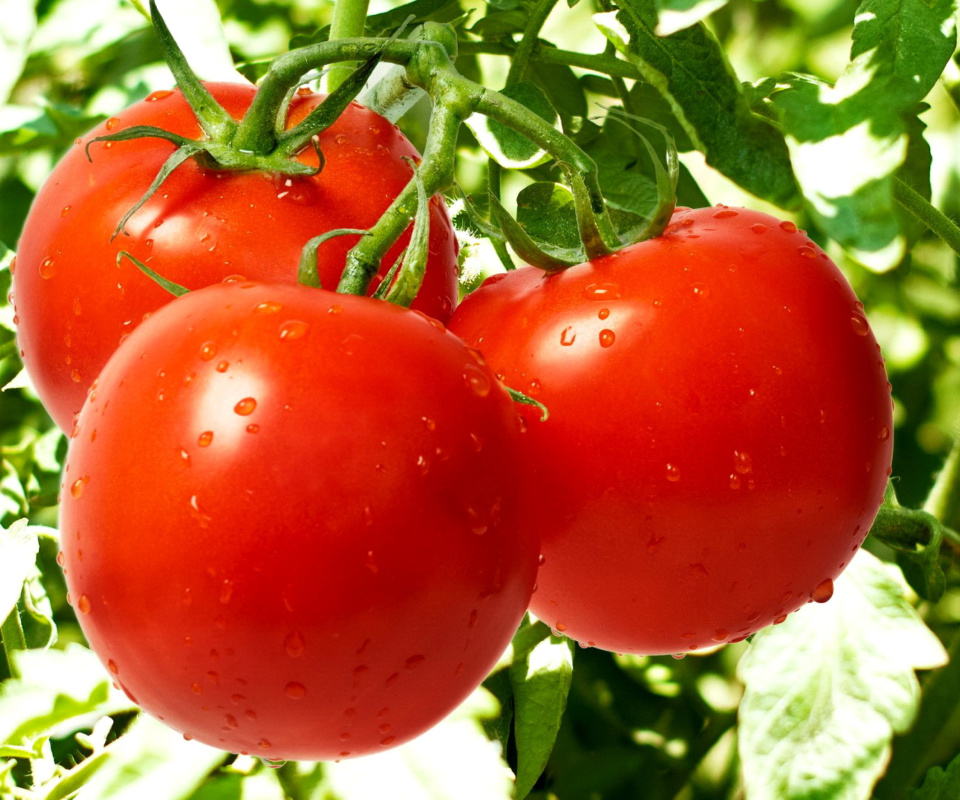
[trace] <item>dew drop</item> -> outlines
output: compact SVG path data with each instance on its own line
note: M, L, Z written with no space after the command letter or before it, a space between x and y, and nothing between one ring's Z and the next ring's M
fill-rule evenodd
M540 554L538 558L538 565L542 567L546 562L546 557L542 554Z
M71 380L76 383L80 383L82 379L81 373L76 368L71 371Z
M230 714L226 714L224 718L225 719L226 727L231 729L236 728L240 725L239 724L235 716Z
M343 307L338 304L332 304L328 309L328 314L336 316L343 314Z
M392 735L388 736L381 740L380 744L383 746L388 746L394 743L396 739L396 737Z
M212 443L214 435L212 431L204 431L199 435L197 443L201 447L207 447Z
M752 458L748 453L741 451L734 451L734 455L735 471L742 476L752 472Z
M475 364L466 364L464 368L463 379L467 386L474 395L480 398L486 397L491 391L492 385L488 374Z
M89 598L86 594L81 594L78 600L77 608L80 613L87 615L91 613L91 602Z
M779 625L786 621L787 617L786 613L774 618L773 625Z
M621 297L621 289L619 285L614 283L592 283L585 287L582 293L586 299L601 301L611 299L617 299Z
M757 223L750 226L750 230L754 233L759 235L764 233L768 230L767 226L761 223Z
M729 632L725 629L717 629L711 638L716 642L722 642L729 638Z
M117 664L111 659L107 663L107 668L111 674L117 675L119 671Z
M305 648L305 641L303 635L298 631L292 631L285 637L284 644L284 648L288 656L292 658L300 657L303 653Z
M672 482L676 482L680 480L680 472L678 467L672 464L668 463L666 466L666 474L667 480Z
M859 336L866 336L869 331L869 324L864 316L856 312L852 314L850 319L851 325L855 333Z
M70 493L73 498L78 499L82 496L85 486L89 481L89 476L85 476L73 482L70 488Z
M246 426L246 432L250 434L257 434L260 430L260 426L256 424L250 424Z
M562 632L566 631L567 627L566 624L565 624L561 622L557 622L554 627L556 631Z
M787 220L779 222L779 227L786 232L791 233L795 233L798 229L797 225L794 222Z
M695 298L700 299L705 299L710 295L709 287L702 283L694 283L692 287L692 291Z
M294 699L300 699L304 697L306 693L306 687L302 684L298 682L288 682L285 687L284 691L287 697Z
M159 90L151 93L144 99L148 102L156 102L170 97L173 93L171 90Z
M815 259L817 255L815 249L811 246L805 245L798 248L797 252L801 257L809 259Z
M217 355L217 344L211 341L207 341L201 346L200 353L200 358L205 361L210 361Z
M890 432L887 426L883 426L879 432L878 437L880 441L887 441L890 436Z
M207 528L212 518L203 510L198 501L197 495L192 495L189 502L191 515L199 524L201 528Z
M414 655L408 658L407 658L404 665L406 669L411 670L419 668L426 661L425 656L421 655Z
M730 488L736 490L741 487L741 480L740 476L734 473L729 476L729 482Z
M477 626L478 620L478 613L477 609L473 609L470 613L468 623L468 628L473 628Z
M239 401L234 407L234 412L241 416L247 416L253 413L257 406L257 401L250 396Z
M615 332L609 329L604 329L599 332L599 342L601 347L608 348L614 344L616 337Z
M218 362L215 368L218 373L224 373L228 370L229 366L229 362L225 360Z
M714 213L712 216L717 219L720 219L736 217L739 214L736 210L724 207Z
M269 749L272 747L272 743L268 739L262 738L258 741L258 746L262 749Z
M309 328L308 323L298 320L288 320L281 325L279 331L280 339L284 341L290 341L302 338L308 332Z
M45 258L41 263L39 269L40 277L46 280L53 278L56 274L56 266L54 260L51 258Z
M816 603L824 603L832 598L834 591L834 585L832 579L828 578L821 582L812 592L811 597Z
M224 579L221 585L219 596L219 602L222 604L227 604L230 602L234 588L234 582L228 579Z
M258 303L253 309L254 313L263 314L267 314L278 313L283 307L283 305L277 302L269 301Z

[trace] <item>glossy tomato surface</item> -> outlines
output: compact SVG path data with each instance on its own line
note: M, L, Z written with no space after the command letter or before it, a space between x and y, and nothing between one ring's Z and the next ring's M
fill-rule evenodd
M880 350L854 293L835 265L797 226L756 212L721 207L678 211L664 235L552 276L530 267L493 277L460 304L450 328L481 351L507 384L545 403L551 414L545 423L529 411L526 443L533 465L524 486L531 505L530 526L541 533L543 559L531 610L552 627L581 642L619 652L651 654L679 653L737 639L779 620L808 601L829 599L832 583L862 543L882 499L892 455L892 402Z
M61 523L63 558L70 594L83 631L113 677L145 710L188 736L223 749L277 759L334 759L378 752L414 737L440 720L481 682L506 647L528 605L537 569L538 541L516 525L519 427L512 401L476 353L426 315L375 301L291 285L232 283L200 289L165 306L135 331L108 362L81 413L69 451L62 492Z
M301 247L313 236L338 228L369 229L411 178L411 167L402 157L417 157L416 150L392 123L357 104L351 104L339 120L318 137L326 163L316 177L290 177L260 172L214 172L190 161L177 168L148 202L126 224L127 235L112 236L121 218L144 194L175 146L157 138L89 144L91 139L136 125L153 125L187 137L198 137L201 131L181 93L157 92L108 120L79 140L52 172L35 199L21 235L14 273L14 298L19 321L18 338L25 365L47 410L62 429L69 431L91 383L124 336L172 297L127 260L117 263L118 254L125 250L166 278L194 290L233 275L259 280L295 282ZM413 307L446 321L457 297L457 245L443 201L431 200L430 254L424 285ZM335 289L348 251L359 237L342 235L327 242L319 250L321 284ZM213 84L208 88L229 113L238 119L250 104L255 88L244 84ZM322 101L321 94L298 94L291 103L287 125L294 125ZM407 233L385 259L383 271L392 266L408 239ZM304 163L317 164L317 155L310 146L299 157Z

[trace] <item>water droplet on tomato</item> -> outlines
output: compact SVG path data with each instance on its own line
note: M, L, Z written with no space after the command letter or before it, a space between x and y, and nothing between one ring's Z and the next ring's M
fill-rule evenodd
M736 490L741 487L741 480L740 476L734 473L729 476L729 485L731 489Z
M281 325L279 331L280 340L290 341L302 338L308 332L309 328L308 323L298 320L288 320Z
M585 287L582 293L585 298L589 300L596 300L600 301L612 299L617 299L621 297L621 288L617 283L592 283Z
M221 585L219 596L219 602L222 604L227 604L230 602L234 588L234 582L228 579L224 579Z
M118 674L119 670L118 666L113 659L109 659L107 662L107 667L110 673L116 675Z
M786 613L776 617L773 622L774 625L779 625L786 621L787 617Z
M215 367L216 371L220 373L224 373L228 370L229 366L229 362L225 360L221 360Z
M202 508L199 504L197 495L192 495L189 502L191 516L198 522L201 528L207 528L212 518Z
M890 432L887 426L883 426L879 432L878 437L880 441L887 441L890 436Z
M258 303L253 309L254 313L263 314L270 314L279 312L283 307L283 305L277 302L269 301Z
M735 471L742 476L752 472L752 458L748 453L741 451L734 451L734 457Z
M798 248L797 252L801 257L809 259L815 259L817 255L815 249L809 245L805 245Z
M203 447L207 447L212 443L214 435L212 431L204 431L199 435L198 440L198 446Z
M384 723L378 726L378 730L381 735L390 733L393 727L388 723Z
M159 90L151 93L144 99L148 102L157 102L165 99L169 97L174 93L170 90Z
M292 631L284 638L284 649L289 657L294 658L301 656L305 648L305 640L302 634L298 631Z
M86 594L81 594L79 598L78 597L77 609L81 614L88 615L91 611L91 602L89 598Z
M571 325L561 331L560 342L561 346L571 346L574 342L576 338L576 334Z
M480 398L486 397L490 393L492 386L489 375L477 365L468 363L464 366L463 379L467 386L474 395Z
M72 482L70 489L70 493L73 498L78 499L82 496L85 486L89 481L89 476L84 476Z
M692 291L695 298L700 299L706 299L709 295L709 287L702 283L694 283L692 286Z
M534 379L529 382L527 392L532 398L542 393L542 385L539 379Z
M284 691L286 696L292 699L300 699L304 697L307 691L305 686L298 682L291 681L286 684Z
M724 207L717 211L712 215L715 219L720 219L736 217L739 214L736 210Z
M396 736L390 735L380 741L381 746L387 746L391 745L396 741Z
M798 227L795 223L791 221L786 220L779 223L779 227L786 232L790 233L794 233L798 231Z
M260 426L256 424L250 424L246 426L246 432L250 434L257 434L260 430Z
M53 259L48 257L42 261L39 267L39 273L41 277L46 280L53 278L56 274L57 270L56 265Z
M824 603L832 598L834 591L834 585L832 579L828 578L816 586L811 595L811 599L818 603Z
M350 334L342 340L339 346L342 353L347 356L353 356L358 350L358 349L364 341L363 337L357 334Z
M555 623L554 630L562 634L567 628L566 624L559 621Z
M850 319L851 325L855 333L859 336L866 336L869 332L869 325L865 317L858 313L853 313Z
M475 628L478 622L478 609L473 609L470 613L468 621L468 628Z
M269 749L272 747L272 743L266 738L261 738L258 743L258 746L262 749Z
M431 463L427 455L419 455L416 464L418 472L421 476L425 476L430 472Z
M234 412L241 416L247 416L253 413L257 406L257 401L250 396L239 401L234 407Z
M711 638L716 642L722 642L726 640L729 636L729 632L725 629L717 629Z
M608 329L604 329L599 332L599 342L602 348L608 348L614 344L616 337L616 335L614 331Z
M231 714L226 714L224 718L225 719L226 727L231 729L236 728L240 725L239 724L235 716Z
M749 228L752 232L759 235L764 233L768 230L767 226L761 223L756 223Z
M679 468L675 465L668 463L666 466L666 474L667 480L672 482L676 482L680 480L680 473Z
M400 676L398 672L393 672L385 681L385 686L392 687L396 683Z
M212 360L217 355L217 344L211 341L207 341L201 346L200 355L201 360L208 361Z
M421 655L414 655L407 658L404 665L406 669L411 670L419 668L426 661L425 656Z

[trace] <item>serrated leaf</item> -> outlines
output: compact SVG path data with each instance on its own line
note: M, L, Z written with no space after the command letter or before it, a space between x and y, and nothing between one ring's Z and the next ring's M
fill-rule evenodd
M782 624L759 631L737 669L746 689L740 707L739 741L746 793L750 800L866 800L888 761L893 735L907 730L918 708L920 689L914 670L939 666L947 660L943 646L904 597L902 585L877 558L862 550L836 582L834 596L827 604L806 606Z
M113 688L108 674L92 651L78 644L70 643L63 649L15 651L14 656L19 677L0 684L0 741L16 745L23 744L23 740L39 735L72 720L84 718L91 714L103 716L135 708L130 700L120 691Z
M701 23L667 37L658 37L655 32L656 16L651 0L631 0L618 12L596 14L594 20L602 32L668 102L678 122L696 148L704 153L707 163L747 190L761 198L784 208L795 207L800 200L784 137L771 122L753 112L738 80L717 41Z
M574 646L572 640L552 636L539 642L521 658L516 658L509 670L514 699L514 727L518 762L517 773L517 799L521 800L530 792L545 768L555 743L563 716L572 680Z
M510 800L513 796L513 784L499 743L487 739L480 720L498 713L497 702L489 692L480 688L445 720L415 740L382 754L327 765L326 773L335 796L357 800Z
M960 756L956 756L945 769L938 767L933 767L926 773L922 785L908 792L905 800L956 800L960 795Z
M36 29L36 0L0 0L0 17L3 21L0 31L0 106L4 105L21 74L27 59L30 41Z
M692 26L698 23L712 13L726 5L727 0L657 0L658 17L659 21L656 27L657 36L667 36Z
M473 114L465 121L485 152L504 168L525 169L539 165L549 158L546 152L525 137L501 123L479 114ZM542 90L534 84L525 81L503 89L501 93L516 101L555 127L559 129L559 116Z
M898 264L906 249L892 197L892 178L908 155L908 133L917 126L908 119L916 116L918 105L940 77L956 46L956 0L864 0L858 11L849 63L833 88L810 77L795 76L788 81L788 86L771 97L782 117L786 138L798 179L812 215L823 230L847 248L854 257L878 272Z
M4 620L15 608L20 597L24 583L33 570L39 550L39 541L36 534L29 526L27 520L21 519L15 522L7 529L0 528L0 621Z

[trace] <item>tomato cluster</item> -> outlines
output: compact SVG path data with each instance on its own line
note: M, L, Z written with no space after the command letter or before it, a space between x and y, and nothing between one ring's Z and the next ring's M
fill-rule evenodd
M319 139L325 169L310 178L219 172L191 161L179 166L114 238L115 223L139 198L172 150L166 140L131 140L76 144L39 194L23 233L14 281L23 358L52 417L72 434L60 505L63 560L70 595L87 638L118 684L145 709L190 737L233 751L271 758L332 759L373 753L408 740L437 722L479 684L501 654L526 610L583 644L621 652L674 654L739 639L832 592L832 583L861 544L879 507L891 464L892 408L882 357L856 296L827 255L793 224L742 208L679 209L663 235L555 274L528 267L492 277L454 309L457 243L441 201L431 200L431 244L426 279L413 309L295 284L302 244L325 230L370 227L411 177L412 147L390 123L354 103ZM179 93L153 95L91 134L145 123L196 136L196 123ZM335 285L354 237L337 237L321 247L318 270L324 287ZM116 254L127 251L191 292L175 300ZM250 104L253 88L216 84L212 94L236 117ZM300 93L290 105L290 125L317 106L319 96ZM514 406L506 386L528 394L549 410Z

